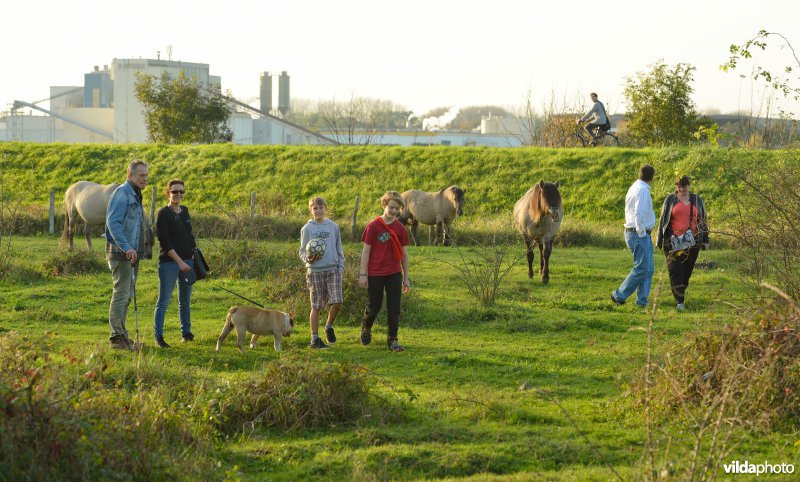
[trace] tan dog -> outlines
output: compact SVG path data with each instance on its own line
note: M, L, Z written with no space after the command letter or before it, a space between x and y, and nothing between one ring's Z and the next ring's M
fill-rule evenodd
M255 343L259 336L272 334L274 338L274 347L276 351L280 351L282 337L290 335L294 325L294 320L287 314L276 310L264 309L247 306L233 306L228 313L221 333L217 340L216 351L220 350L222 342L235 327L237 332L237 347L243 353L244 351L242 347L247 331L252 334L250 348L255 348Z

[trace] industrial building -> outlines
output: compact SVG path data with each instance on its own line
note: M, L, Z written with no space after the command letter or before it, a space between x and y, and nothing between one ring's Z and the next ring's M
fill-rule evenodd
M204 88L221 87L221 78L210 74L208 64L159 59L114 59L111 65L96 66L91 72L84 74L84 86L51 86L49 98L34 102L15 101L10 111L0 116L0 140L13 141L85 143L138 143L149 142L141 105L135 95L136 75L141 72L159 77L165 72L175 79L181 71L188 77L195 78ZM260 78L260 109L231 98L227 100L236 107L229 121L235 144L336 144L336 141L272 115L272 75L265 71ZM289 111L289 75L283 71L278 78L278 111L284 115ZM49 101L48 109L38 105ZM34 109L43 114L33 115Z

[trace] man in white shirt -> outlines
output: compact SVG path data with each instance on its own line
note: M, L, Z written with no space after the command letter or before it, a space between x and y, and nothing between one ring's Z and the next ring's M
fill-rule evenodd
M656 221L650 191L655 172L654 168L649 165L645 165L640 168L639 179L632 184L627 193L625 201L625 237L626 245L633 255L633 268L617 290L611 294L611 300L615 303L621 305L637 290L637 306L643 307L647 306L654 269L653 246L650 236Z
M589 122L583 127L591 139L590 144L596 144L596 139L593 133L593 129L598 128L603 128L607 123L607 115L603 104L599 101L596 93L591 93L590 97L593 103L593 108L577 121L580 123Z

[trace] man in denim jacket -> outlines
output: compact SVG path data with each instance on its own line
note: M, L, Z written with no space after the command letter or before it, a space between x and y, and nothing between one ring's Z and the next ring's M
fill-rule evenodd
M106 241L106 258L112 274L113 290L109 311L110 337L111 347L118 349L135 350L139 347L130 340L125 325L128 307L130 303L133 286L132 275L138 274L138 260L145 256L145 243L148 227L144 218L142 199L142 190L147 185L148 165L139 159L130 163L127 170L127 181L117 188L112 195L107 208L105 237Z

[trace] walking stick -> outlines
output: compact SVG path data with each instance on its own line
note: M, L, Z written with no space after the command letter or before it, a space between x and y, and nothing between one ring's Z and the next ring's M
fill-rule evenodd
M140 348L139 339L139 331L138 310L136 294L136 268L132 266L132 287L134 306L135 324L136 338L135 349L138 353Z

